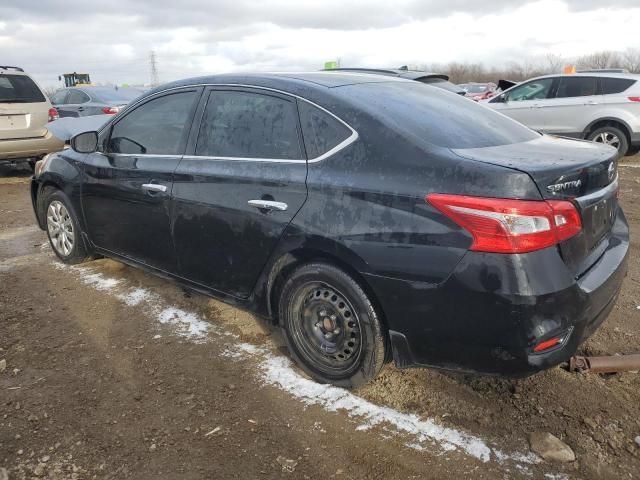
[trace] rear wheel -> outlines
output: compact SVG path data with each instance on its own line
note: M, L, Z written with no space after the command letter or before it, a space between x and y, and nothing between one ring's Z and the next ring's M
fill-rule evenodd
M377 376L385 361L386 342L378 314L364 291L348 274L333 266L322 263L313 263L298 268L289 277L283 286L280 299L279 309L281 322L285 329L287 342L291 355L310 376L321 383L331 383L341 387L352 388L363 384Z
M590 133L587 138L592 141L609 145L617 149L620 157L624 156L627 152L629 148L629 143L626 134L618 128L613 126L605 126L597 129Z
M43 200L44 212L46 216L46 224L47 234L51 245L55 253L64 263L72 264L76 264L90 259L90 256L85 247L81 234L79 223L77 217L69 200L65 194L59 190L48 188L43 193L44 197Z

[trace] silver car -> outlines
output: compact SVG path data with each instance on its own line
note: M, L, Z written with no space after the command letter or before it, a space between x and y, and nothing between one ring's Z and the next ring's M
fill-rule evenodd
M538 77L516 85L493 98L482 103L540 132L575 138L585 139L608 144L617 148L621 156L627 153L631 146L640 146L640 74L593 72L544 76Z

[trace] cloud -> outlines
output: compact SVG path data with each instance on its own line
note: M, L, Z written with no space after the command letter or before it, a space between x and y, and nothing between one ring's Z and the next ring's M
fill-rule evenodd
M108 0L89 2L3 0L0 6L0 47L3 62L25 66L42 85L55 85L59 74L68 71L90 72L94 81L124 83L144 83L149 81L149 51L156 51L161 79L168 80L225 71L318 69L327 60L340 57L344 66L389 66L474 61L498 64L553 52L566 58L598 50L640 47L637 25L640 21L640 6L637 1L617 0L615 8L604 8L595 0L556 0L479 2L474 0L401 0L395 1L365 0L216 0Z

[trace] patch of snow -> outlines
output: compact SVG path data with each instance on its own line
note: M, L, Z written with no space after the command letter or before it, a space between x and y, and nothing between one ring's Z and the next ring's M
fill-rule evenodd
M377 425L387 423L393 425L397 430L414 436L418 442L433 441L440 443L447 450L458 448L470 455L486 463L491 457L491 449L480 439L453 429L438 425L432 419L422 420L417 415L403 413L387 407L378 406L343 389L329 385L322 385L303 377L294 370L289 359L279 356L268 356L261 365L264 379L266 383L277 386L300 400L307 405L318 405L331 412L343 410L351 417L359 417L361 422L359 428L365 430Z
M118 285L121 281L116 279L107 277L99 273L91 273L93 274L83 273L80 277L83 283L87 284L100 291L107 291L112 289Z
M153 339L158 339L162 338L162 336L158 334L156 335L155 336L154 334Z
M545 473L543 478L550 480L569 480L570 477L566 474L555 474Z
M151 299L152 295L147 289L141 288L136 288L123 294L118 294L117 297L121 300L125 302L129 306L134 306L138 305L144 301L147 301Z
M167 307L158 314L158 320L163 324L169 324L177 327L178 333L189 338L203 340L209 331L210 325L194 313L173 307Z

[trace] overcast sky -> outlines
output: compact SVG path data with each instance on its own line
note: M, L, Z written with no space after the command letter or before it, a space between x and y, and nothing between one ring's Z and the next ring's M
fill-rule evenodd
M471 61L497 65L551 53L569 58L603 49L622 50L631 47L640 48L640 0L551 0L529 1L504 0L167 0L0 0L0 64L23 66L44 87L58 85L57 76L66 71L89 72L94 82L149 83L149 51L156 51L160 80L165 81L209 73L235 71L320 69L325 61L340 58L342 66L392 66Z

